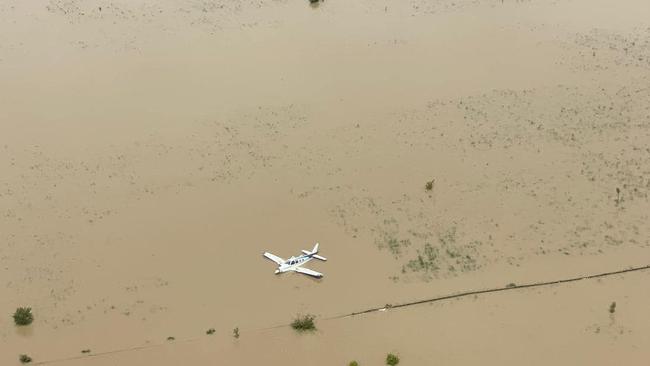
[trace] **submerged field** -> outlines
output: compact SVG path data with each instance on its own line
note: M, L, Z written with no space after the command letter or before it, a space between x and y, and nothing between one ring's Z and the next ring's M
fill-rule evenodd
M87 365L271 364L312 365L383 364L388 352L400 355L400 365L510 365L643 364L650 356L648 270L557 285L474 296L344 318L344 314L466 291L573 277L650 265L650 3L643 0L503 0L394 0L343 2L274 1L4 1L0 4L0 315L0 365L19 365L19 354L28 354L36 364ZM266 250L288 258L318 241L328 261L306 266L326 274L322 281L295 274L273 275L274 265L260 255ZM315 314L316 332L297 333L288 326L297 314ZM19 306L32 307L34 323L16 328L10 315Z

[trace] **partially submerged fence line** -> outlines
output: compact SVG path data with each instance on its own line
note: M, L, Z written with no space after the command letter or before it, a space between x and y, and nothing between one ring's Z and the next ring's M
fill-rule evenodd
M447 295L397 304L367 309L342 315L331 317L325 319L336 319L391 309L407 307L427 303L432 303L452 299L482 294L529 288L547 286L578 281L587 279L591 279L604 277L631 272L647 270L650 269L650 265L638 267L631 267L626 269L582 276L563 279L550 281L538 282L516 285L518 284L507 285L503 287L492 288L480 290L473 290Z

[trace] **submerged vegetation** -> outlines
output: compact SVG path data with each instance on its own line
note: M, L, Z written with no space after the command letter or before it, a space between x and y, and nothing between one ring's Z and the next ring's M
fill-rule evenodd
M439 254L438 248L433 248L430 243L425 243L423 253L418 249L418 254L416 259L409 261L406 266L409 269L414 272L419 271L424 271L428 272L437 270L439 265L435 264Z
M312 331L316 330L315 321L315 315L305 314L307 315L299 315L292 321L291 326L294 330L301 332L308 331Z
M479 267L474 257L478 254L478 249L483 243L479 241L473 241L468 244L458 244L456 227L453 227L438 234L438 242L436 246L426 241L421 249L416 249L417 257L408 261L402 268L402 273L413 272L422 272L429 278L440 270L446 270L451 273L457 270L464 272L474 270Z
M28 325L32 323L34 318L32 313L31 312L31 308L27 307L18 307L13 315L13 318L16 325L21 326L23 326Z
M405 239L399 240L397 238L393 237L389 237L386 241L386 245L389 250L394 256L399 256L403 250L400 248L410 246L410 243L411 244L409 239Z
M400 231L398 221L394 218L390 218L388 219L384 219L382 226L377 227L377 231L379 236L376 240L376 244L380 249L387 248L393 256L397 258L402 255L404 248L411 246L411 242L409 238L403 239L399 239L398 236Z

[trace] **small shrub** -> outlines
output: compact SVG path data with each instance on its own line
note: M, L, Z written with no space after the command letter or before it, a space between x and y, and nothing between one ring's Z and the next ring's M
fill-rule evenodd
M174 341L175 339L176 338L172 336L168 336L170 337L167 337L167 341Z
M25 354L21 354L19 357L19 361L24 364L32 362L32 358L29 356Z
M24 326L28 325L32 323L34 318L32 313L31 312L31 308L27 307L18 307L13 315L13 318L16 325L20 326Z
M518 286L514 283L510 283L506 285L506 288L514 288Z
M81 351L81 353L86 354L91 352L91 350L89 349L85 349Z
M609 312L613 314L615 312L616 308L616 302L612 302L609 308Z
M207 330L206 333L208 335L213 335L215 333L215 329L213 328L211 328Z
M296 330L301 332L304 331L312 331L316 329L315 323L314 321L316 316L307 314L308 315L300 315L291 323L291 327Z
M386 364L392 366L399 364L399 358L397 355L390 353L389 353L386 358Z
M237 327L236 326L233 330L233 334L234 338L238 339L240 337L239 328Z
M356 361L351 361L348 366L359 366L359 363Z
M433 180L426 182L425 187L425 188L427 191L431 191L433 188L435 180Z

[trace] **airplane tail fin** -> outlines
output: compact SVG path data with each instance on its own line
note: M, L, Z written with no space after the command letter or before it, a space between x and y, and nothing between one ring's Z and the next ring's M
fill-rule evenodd
M303 253L312 257L320 260L324 261L328 260L326 258L316 254L317 252L318 254L319 245L320 244L316 243L312 250L313 251L302 250Z
M316 243L311 253L312 253L312 257L320 260L324 261L328 260L326 258L316 254L317 252L318 254L319 244L320 243Z

